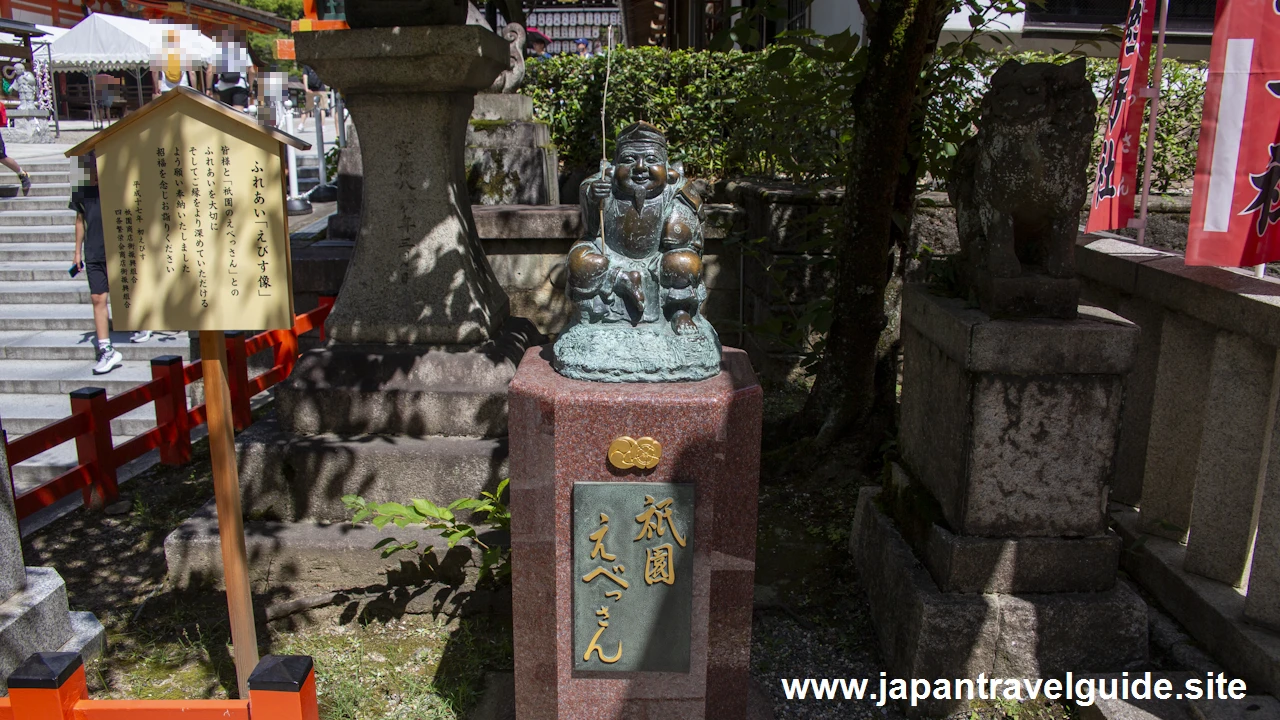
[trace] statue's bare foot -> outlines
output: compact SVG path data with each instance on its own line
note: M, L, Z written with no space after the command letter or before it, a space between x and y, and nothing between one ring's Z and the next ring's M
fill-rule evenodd
M671 324L674 331L677 335L687 335L694 334L698 331L696 325L690 314L687 311L681 310L673 314L671 320Z

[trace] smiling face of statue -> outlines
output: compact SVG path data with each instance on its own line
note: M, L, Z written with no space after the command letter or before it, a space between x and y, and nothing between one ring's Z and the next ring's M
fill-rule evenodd
M659 196L667 184L669 175L667 150L661 144L654 142L631 142L619 146L615 162L614 178L616 187L620 194L639 203Z

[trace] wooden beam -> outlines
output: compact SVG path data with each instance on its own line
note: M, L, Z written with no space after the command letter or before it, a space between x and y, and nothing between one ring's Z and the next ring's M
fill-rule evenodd
M24 45L9 43L0 43L0 57L19 58L29 58L29 52Z

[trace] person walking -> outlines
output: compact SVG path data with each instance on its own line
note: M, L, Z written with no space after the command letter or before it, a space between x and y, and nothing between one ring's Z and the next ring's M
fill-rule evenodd
M0 135L0 163L12 170L18 175L21 186L22 194L25 196L29 194L31 187L31 181L27 173L23 171L18 162L7 155L2 135ZM0 103L0 127L7 127L7 111L2 101Z
M256 69L249 52L237 39L231 28L224 28L220 34L215 61L206 68L206 85L209 95L230 106L248 109L252 103L252 89L254 85Z
M189 74L191 62L190 55L182 46L181 32L176 29L164 30L161 48L153 49L152 70L154 97L158 97L164 93L178 86L194 87Z
M92 370L95 375L105 374L123 364L123 355L113 347L109 334L108 301L109 288L106 264L105 242L95 157L92 152L80 158L81 181L72 191L69 208L76 211L74 263L70 272L73 277L83 270L88 281L93 312L97 351L97 361Z
M19 163L7 154L2 135L0 137L0 163L11 170L16 173L19 179L23 196L27 196L31 189L32 183L30 177L21 167Z

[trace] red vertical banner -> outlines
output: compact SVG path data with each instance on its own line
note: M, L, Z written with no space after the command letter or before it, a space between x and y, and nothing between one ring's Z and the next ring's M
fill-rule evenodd
M1125 228L1133 217L1137 178L1138 157L1142 148L1141 135L1144 100L1138 93L1148 86L1150 55L1156 0L1132 0L1120 49L1117 74L1113 81L1112 100L1101 155L1096 170L1089 217L1086 228L1088 232Z
M1242 267L1280 260L1280 34L1280 0L1218 0L1194 185L1191 221L1185 264Z

